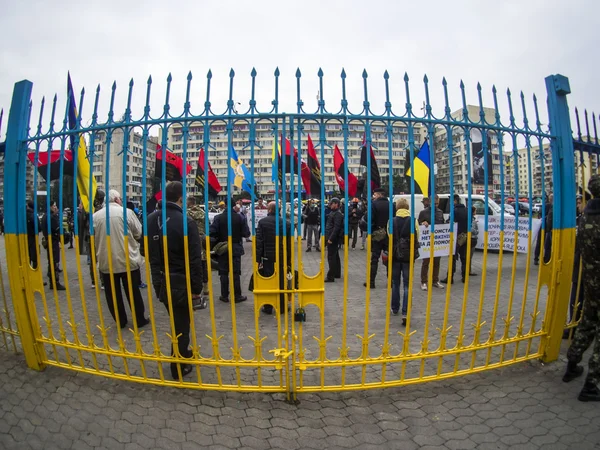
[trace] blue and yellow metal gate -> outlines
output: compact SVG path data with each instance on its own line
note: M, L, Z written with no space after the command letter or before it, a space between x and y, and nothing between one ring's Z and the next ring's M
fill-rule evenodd
M319 94L316 111L307 113L301 94L302 73L296 72L297 94L293 113L280 112L279 71L275 71L272 109L259 112L255 90L257 74L252 70L249 106L245 112L234 100L234 71L230 73L228 100L223 114L213 113L210 71L203 101L192 98L192 75L187 78L182 114L173 115L170 100L172 78L168 77L164 106L157 112L151 109L153 82L147 81L142 115L134 120L133 81L127 86L125 113L116 110L117 86L112 86L106 122L100 119L100 86L89 103L82 90L76 124L69 124L69 99L62 114L58 97L37 107L31 102L31 81L16 83L8 122L4 168L5 265L10 285L10 300L5 302L0 330L7 348L16 321L28 366L41 371L47 364L123 380L201 389L298 393L329 390L357 390L431 381L496 368L535 358L553 362L558 356L571 293L575 223L576 177L584 191L586 179L598 169L598 145L594 115L592 134L585 114L586 131L573 140L567 103L568 79L558 74L546 79L549 127L539 113L537 97L513 99L509 90L500 100L495 87L491 91L492 106L484 109L482 88L477 85L475 107L467 103L467 89L460 83L461 106L452 114L446 80L441 85L442 106L430 103L430 83L425 76L423 113L415 113L407 76L395 86L386 72L383 77L385 101L379 110L370 105L366 70L360 81L362 111L351 111L346 74L341 72L341 105L330 113L324 99L324 73L318 72ZM74 220L74 251L66 248L67 231L60 220L60 246L53 246L51 232L47 240L48 252L42 250L38 220L28 235L36 244L28 245L26 178L33 173L33 193L45 183L46 197L32 196L33 211L48 210L56 198L58 210L78 211L78 187L73 183L69 205L64 204L64 182L44 183L51 173L28 169L28 153L34 162L44 153L58 149L61 179L69 150L76 174L79 148L68 148L72 136L85 138L91 168L106 191L118 184L121 193L123 221L127 223L128 177L136 157L140 160L141 208L168 182L167 152L179 155L184 181L193 176L185 168L196 168L199 147L204 151L203 171L219 166L224 193L236 194L237 176L249 178L251 243L244 243L242 285L252 276L255 289L246 303L221 303L210 257L205 260L208 267L208 308L194 311L189 279L203 275L189 271L189 253L185 251L191 357L185 358L176 350L179 336L175 331L172 304L161 308L150 273L147 215L143 212L141 246L147 256L141 266L142 280L148 284L143 300L151 322L143 328L131 311L133 322L122 330L109 315L97 268L95 231L91 225L91 272L79 250L86 245L79 237L83 221ZM344 230L341 279L326 287L326 239L321 232L319 253L305 253L301 231L303 227L301 165L311 129L320 166L320 180L330 181L335 175L330 161L337 142L344 162L338 176L349 186L350 166L356 167L357 145L376 149L376 159L387 164L381 183L394 200L397 175L415 171L415 160L427 139L430 159L427 196L462 193L469 213L466 246L467 270L463 278L451 274L457 262L446 252L440 272L450 277L444 289L434 288L434 264L430 264L422 287L420 260L409 263L408 301L405 324L391 310L393 258L387 270L380 266L376 289L365 283L372 271L373 224L368 213L364 253L350 249L348 211L352 199L347 189L343 195ZM266 173L275 183L271 195L282 213L277 220L290 223L276 239L292 243L277 247L277 260L291 261L290 267L269 277L261 276L256 254L256 195L260 173ZM522 180L527 180L527 204L534 209L533 182L541 182L541 192L553 192L552 219L548 221L548 197L541 197L540 220L515 208L514 217L503 208L509 197L519 200ZM204 209L206 254L216 245L209 235L212 203L207 182L198 194ZM434 257L437 245L433 215L424 228L411 223L411 242L418 238L418 230L429 235L429 249L420 256ZM364 193L367 211L371 211L374 175L371 158L366 158ZM162 179L153 187L148 165L150 148L161 155ZM167 368L173 362L192 364L189 376L173 380ZM47 289L43 282L47 266L52 281L60 269L66 290ZM391 107L394 87L404 94L405 104L400 116ZM287 142L301 157L275 157L275 147ZM473 253L473 222L481 224L480 252ZM407 195L411 217L416 220L421 196ZM228 215L228 267L233 265L231 219ZM127 259L128 298L133 296L132 263ZM445 246L453 249L459 236L450 226ZM320 228L326 230L326 205L320 201ZM322 200L330 196L323 182L313 197ZM301 323L294 320L297 308L303 308L308 319ZM472 210L476 190L481 191L481 210ZM275 317L261 314L261 306L274 305ZM62 266L48 264L58 247ZM455 206L448 200L448 222L454 223ZM124 226L125 249L135 236ZM259 163L259 155L273 155L270 164ZM417 185L413 176L406 187L415 194ZM280 311L279 296L284 293L287 307ZM499 198L500 210L492 209L492 196ZM406 167L397 167L398 154L405 157ZM31 267L31 248L35 249L37 267ZM118 284L103 287L114 297ZM387 235L387 249L393 253L392 234ZM228 170L245 162L248 171ZM232 195L226 195L225 208L232 209ZM391 220L396 210L390 201L387 214ZM83 211L92 225L94 210ZM482 158L470 157L476 144ZM502 121L500 111L508 108L508 118ZM191 186L183 182L183 199ZM118 177L112 171L117 163L121 169ZM482 183L474 187L476 170ZM534 256L537 240L541 255ZM110 231L107 246L112 252ZM202 110L192 112L197 102Z

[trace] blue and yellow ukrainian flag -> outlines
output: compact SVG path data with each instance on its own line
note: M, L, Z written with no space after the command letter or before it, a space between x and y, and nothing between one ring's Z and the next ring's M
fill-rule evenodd
M93 200L97 187L96 180L91 174L91 169L84 137L81 135L79 136L71 135L71 150L77 153L77 175L76 173L78 191L84 209L89 212L90 198ZM68 111L69 129L75 129L77 126L77 110L74 92L69 73L68 75L68 96L69 106ZM92 193L89 192L90 182L90 177L92 177Z
M241 163L235 150L232 145L231 150L230 169L230 175L233 180L233 185L237 187L242 190L249 192L251 194L253 193L252 189L252 185L253 181L251 173L243 163Z
M425 197L429 197L429 181L431 169L430 150L427 139L426 138L413 162L414 170L414 174L413 178L420 188L422 193ZM409 167L406 173L407 176L411 177L411 171Z

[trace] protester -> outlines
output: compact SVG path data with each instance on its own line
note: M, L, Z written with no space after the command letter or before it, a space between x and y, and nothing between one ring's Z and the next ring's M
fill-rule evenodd
M87 265L88 263L92 289L95 288L94 268L91 259L92 252L90 234L91 229L90 224L90 214L83 208L83 204L80 202L77 213L78 227L80 245L79 256L87 254ZM101 189L97 189L95 195L93 205L93 212L95 213L100 210L103 206L105 198L105 192ZM100 281L101 289L104 289L104 284L101 276Z
M408 301L408 293L410 278L410 266L411 262L410 255L411 221L412 220L407 200L401 197L396 203L396 215L393 220L393 243L392 266L392 285L391 308L394 315L398 315L400 308L400 283L403 282L402 321L403 325L406 325ZM414 241L418 243L419 238L418 229L418 223L415 223L415 228ZM413 253L413 257L417 257L417 253Z
M190 318L187 286L186 267L189 263L191 297L193 309L202 309L206 307L206 301L201 298L202 286L202 250L200 236L196 222L189 216L185 219L183 215L183 187L181 182L173 181L167 184L165 189L166 211L166 223L167 257L165 261L165 249L163 245L163 230L162 211L154 211L148 218L149 254L153 287L158 298L165 306L169 314L172 314L175 334L177 336L178 354L184 358L192 358L192 352L189 348L190 340ZM179 371L183 377L192 371L192 365L171 363L171 375L176 380L180 379ZM187 248L189 258L186 262L185 253L184 221L187 220ZM168 262L169 276L169 286L167 287L165 272L166 262ZM172 346L171 355L176 356Z
M276 264L278 268L279 286L281 290L285 289L287 279L286 275L291 265L291 253L292 248L291 235L291 222L285 221L285 238L284 235L284 222L281 216L277 217L276 213L277 209L275 201L268 204L268 215L259 221L256 228L256 261L259 265L261 276L268 277L274 275ZM284 314L286 305L285 298L285 293L280 293L280 314ZM262 311L267 314L271 314L273 310L273 305L264 305ZM277 260L276 241L276 236L279 236L279 254Z
M67 209L67 227L69 238L69 249L73 249L74 247L74 213L71 209Z
M320 209L315 203L314 199L310 199L307 206L305 208L305 229L307 229L307 247L306 251L310 253L311 248L315 248L315 250L320 252L320 234L319 230L321 218L320 217ZM314 247L313 244L313 238L314 240Z
M361 220L359 220L359 228L361 232L361 250L365 250L365 246L367 237L367 229L366 224L368 208L368 204L367 200L363 198L359 204L359 210L361 214ZM361 223L365 225L361 226Z
M267 210L267 205L264 204L264 200L261 198L259 198L257 203L255 206L255 210Z
M600 175L593 175L588 182L589 190L593 197L587 204L578 228L576 245L581 255L582 273L582 282L585 297L581 322L576 329L575 334L567 353L568 365L562 381L569 382L583 374L584 368L578 365L581 361L583 354L595 340L595 345L588 364L588 373L583 387L578 397L579 401L600 401L600 390L598 386L600 379L600 299L598 295L600 289Z
M477 276L478 274L473 272L472 269L473 258L476 246L478 242L479 232L478 221L476 215L476 207L472 205L472 215L471 238L470 258L469 269L469 276Z
M329 207L331 211L327 218L326 228L324 236L325 236L327 247L327 254L329 270L325 279L325 282L334 282L336 278L341 278L341 261L339 255L339 244L341 239L343 239L343 215L339 209L340 205L340 200L334 197L329 202Z
M358 235L358 228L359 222L363 214L359 206L359 202L358 198L354 198L349 206L348 213L349 235L349 240L352 239L351 247L353 251L356 246Z
M42 227L39 218L35 212L34 205L34 201L29 201L27 204L26 214L27 224L28 247L30 266L31 264L32 269L36 269L38 266L38 262L37 245L36 238L38 234ZM37 224L37 234L36 231L36 222Z
M51 202L50 208L42 218L42 231L45 241L45 247L47 251L48 263L47 275L49 280L49 288L53 290L54 286L59 292L67 289L59 282L59 272L61 272L59 267L60 259L60 222L56 202ZM52 268L54 272L54 279L52 275Z
M461 199L460 195L456 194L454 196L454 221L457 225L456 250L453 256L452 273L451 283L454 284L454 276L459 257L461 262L461 266L462 282L465 283L465 276L467 268L466 254L467 248L468 226L468 214L465 205L461 203ZM440 282L445 284L448 283L448 273L446 278Z
M187 197L187 214L195 223L197 227L202 247L202 268L201 272L203 285L202 296L209 296L208 274L206 258L205 239L206 234L205 229L205 212L201 205L197 204L196 199L192 196Z
M545 206L545 218L544 241L543 245L544 251L544 263L548 263L550 261L551 253L553 218L553 194L550 194L547 199ZM542 243L541 241L542 237L542 229L540 228L537 238L534 253L534 264L539 266L539 260Z
M141 279L140 268L143 263L143 258L140 253L138 240L142 235L142 226L134 212L128 208L124 210L120 193L115 190L110 190L108 196L108 203L93 215L93 222L97 261L99 270L104 283L106 300L110 312L115 321L122 329L126 327L128 322L121 289L121 284L131 307L130 288L133 295L133 303L132 312L136 317L137 326L142 327L151 322L145 316L145 308L140 289ZM125 238L124 213L127 221L128 243L128 249L125 248ZM127 262L129 262L131 286L128 281ZM110 249L108 245L108 229L110 225ZM111 280L114 284L115 298L113 298L113 287ZM118 316L115 313L115 302L117 309Z
M232 208L229 212L226 208L220 215L216 215L210 227L211 245L222 244L223 248L228 248L228 220L231 219L231 243L232 247L218 255L218 268L220 277L221 289L221 295L219 299L223 302L229 302L229 276L230 272L228 251L232 253L233 270L234 298L235 303L239 303L247 300L247 297L241 294L241 258L244 254L243 239L249 237L250 233L247 222L235 209L235 204L232 200Z
M374 290L376 276L377 276L379 260L382 252L387 249L388 241L387 226L389 219L389 201L385 195L385 190L379 188L374 190L373 199L371 206L370 216L371 224L371 257L370 288ZM367 287L367 281L363 285Z
M421 267L421 273L420 277L421 281L421 289L425 291L428 289L428 282L430 261L429 252L425 252ZM424 209L420 212L418 220L420 225L429 227L431 219L431 203L429 198L425 197L422 201L424 205ZM441 289L445 286L439 282L439 274L441 257L433 257L432 286ZM445 223L443 212L439 207L440 200L439 195L436 194L434 199L435 203L434 210L434 225L439 225Z

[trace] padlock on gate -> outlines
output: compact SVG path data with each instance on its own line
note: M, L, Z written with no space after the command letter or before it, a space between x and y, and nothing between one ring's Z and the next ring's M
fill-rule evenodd
M306 314L304 308L300 307L295 310L294 319L295 322L306 322Z

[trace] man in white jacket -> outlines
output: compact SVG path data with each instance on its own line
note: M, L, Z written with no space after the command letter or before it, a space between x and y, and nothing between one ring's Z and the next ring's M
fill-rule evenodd
M139 287L141 283L140 268L143 264L143 258L140 253L139 245L137 241L142 236L142 226L132 210L123 207L122 199L118 191L110 190L108 194L108 203L93 215L94 233L98 267L104 283L106 298L109 310L118 325L124 329L127 325L127 316L123 301L121 286L122 285L129 304L131 306L130 289L133 294L133 309L138 327L142 327L148 324L150 320L145 317L145 309L142 296ZM128 250L125 249L125 218L126 222L128 238ZM127 263L128 258L132 285L128 284ZM111 281L114 281L115 298L113 298L113 286ZM111 273L109 262L112 266L112 280ZM115 303L117 308L117 315L115 315ZM108 244L110 236L110 249Z

